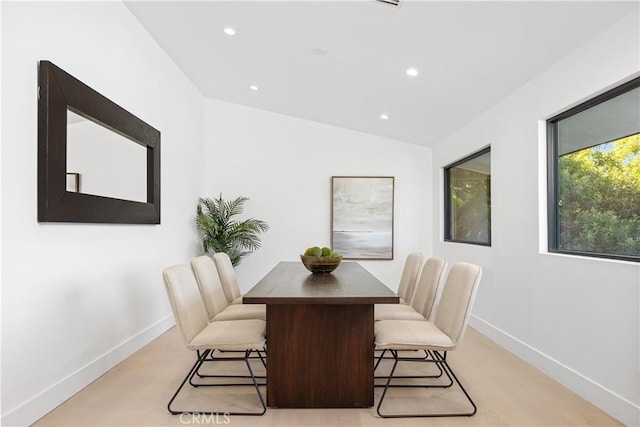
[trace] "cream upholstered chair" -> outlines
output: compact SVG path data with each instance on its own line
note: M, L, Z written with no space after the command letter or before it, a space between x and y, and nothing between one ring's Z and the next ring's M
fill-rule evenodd
M207 316L195 278L191 269L185 265L177 265L164 269L163 276L165 287L175 319L177 329L186 347L191 350L196 351L197 360L168 403L167 408L171 414L191 413L210 414L243 415L263 415L266 410L266 405L249 361L251 352L262 350L265 344L266 321L257 319L233 320L208 322ZM244 356L232 360L244 360L256 391L262 408L256 412L205 411L183 410L172 409L172 404L188 380L192 386L213 386L217 384L194 384L193 380L199 368L215 350L234 351L244 352Z
M209 321L248 319L257 319L266 320L266 306L263 304L229 304L223 289L218 271L214 262L210 257L205 255L197 257L192 259L191 264L208 316Z
M399 284L397 293L400 298L400 304L409 304L411 301L420 267L423 259L422 253L416 252L412 252L407 256Z
M422 269L421 275L415 288L413 297L410 305L402 304L375 304L375 320L423 320L428 319L431 315L440 281L447 262L443 258L435 257L430 257L425 263Z
M480 266L464 263L456 263L450 270L440 299L440 303L433 321L397 320L384 320L375 323L375 344L377 348L391 351L394 362L383 392L377 407L378 414L382 417L423 417L446 416L473 416L476 411L476 405L455 375L446 359L447 352L455 350L463 338L482 273ZM390 387L416 387L415 384L391 385L399 361L437 364L449 379L449 384L427 384L422 386L444 388L452 386L455 381L473 408L465 412L444 412L409 414L382 414L381 407ZM398 352L404 350L425 350L430 358L421 359L400 357ZM409 377L403 376L403 381Z
M223 252L218 252L213 255L213 259L217 268L224 292L226 296L227 300L230 305L235 304L242 304L242 296L240 292L239 286L233 265L228 255Z

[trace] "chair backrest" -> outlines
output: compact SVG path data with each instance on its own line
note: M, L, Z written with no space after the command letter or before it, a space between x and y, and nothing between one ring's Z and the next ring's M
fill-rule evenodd
M408 303L410 302L413 295L415 285L420 266L422 262L423 256L420 252L413 252L408 255L403 270L398 288L398 296Z
M210 257L205 255L191 259L191 264L209 320L212 321L214 317L228 306L227 299L223 289L217 269L214 262Z
M213 255L214 262L217 268L218 272L227 301L230 304L241 295L239 287L234 268L228 255L223 252L218 252Z
M195 278L190 268L185 265L177 265L164 269L163 274L163 278L168 297L170 302L178 330L185 344L188 345L196 335L204 329L208 324L207 316L205 310Z
M434 321L435 325L442 331L447 334L454 344L457 345L463 337L481 277L482 271L479 266L460 262L453 265L447 277Z
M424 265L420 277L416 286L411 305L414 309L428 319L431 315L442 275L447 263L445 259L437 257L429 257Z

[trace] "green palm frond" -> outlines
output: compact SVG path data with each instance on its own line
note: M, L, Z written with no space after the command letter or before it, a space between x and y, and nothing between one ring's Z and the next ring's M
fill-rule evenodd
M242 221L236 221L232 217L241 214L244 208L244 204L249 198L242 196L226 202L220 193L219 198L200 198L198 203L195 221L201 235L204 252L224 252L228 254L234 266L240 263L241 259L252 252L260 248L261 244L260 233L266 232L269 228L266 222L252 218Z

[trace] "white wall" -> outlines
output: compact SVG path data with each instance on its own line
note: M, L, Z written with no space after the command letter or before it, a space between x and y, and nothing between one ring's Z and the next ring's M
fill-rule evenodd
M243 260L238 269L239 279L243 292L251 287L280 260L296 261L307 246L330 246L331 190L331 175L376 175L395 176L395 256L393 261L368 261L360 263L393 289L397 287L404 261L410 251L421 251L427 255L431 253L431 222L432 178L430 149L389 139L214 100L207 100L205 110L205 147L204 196L217 197L221 192L226 200L242 195L250 198L245 209L246 215L267 221L271 228L263 237L263 247Z
M620 22L437 145L433 151L433 179L440 196L434 202L434 252L450 259L475 262L483 266L484 274L473 312L472 325L626 424L639 425L639 308L640 268L637 263L621 262L540 253L540 247L546 247L546 228L544 214L546 206L544 154L539 157L540 144L544 147L544 128L539 122L640 71L640 43L638 17L636 13ZM492 248L442 242L442 167L488 144L492 146Z
M2 210L3 204L1 180L2 172L2 148L3 144L1 144L2 139L1 136L3 131L2 122L3 124L2 109L2 102L0 102L0 238L2 235ZM2 264L3 244L1 237L0 240L0 307L2 307L2 297L1 286L3 274ZM0 339L0 368L2 365L2 344ZM0 100L3 99L2 94L3 96L2 84L0 84ZM0 25L2 22L2 6L0 3ZM0 389L1 391L2 379L2 369L0 369ZM1 338L2 322L2 317L0 314L0 336ZM2 58L2 47L3 43L0 41L0 58ZM2 409L2 401L0 397L0 414L3 414ZM2 68L0 65L0 83L2 80ZM0 419L0 425L1 423L1 417Z
M201 190L202 170L203 98L125 7L120 2L2 3L2 252L2 425L30 424L173 324L161 277L162 268L171 264L187 262L198 250L197 234L193 225L194 207ZM42 59L49 60L161 131L162 225L41 224L37 223L37 63Z

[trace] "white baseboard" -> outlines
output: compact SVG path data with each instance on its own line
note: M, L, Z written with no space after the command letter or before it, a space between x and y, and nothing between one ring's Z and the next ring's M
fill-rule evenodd
M588 378L576 371L512 336L479 317L472 315L469 324L476 329L503 347L507 349L563 385L623 423L628 426L640 426L640 406L619 395Z
M5 426L26 426L30 425L98 378L126 358L159 336L175 324L172 313L94 360L40 393L3 415L0 425Z

